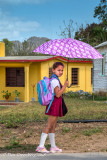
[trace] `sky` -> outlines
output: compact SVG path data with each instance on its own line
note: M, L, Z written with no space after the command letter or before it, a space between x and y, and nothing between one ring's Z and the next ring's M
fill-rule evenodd
M77 23L79 27L82 23L84 26L88 23L89 24L95 22L95 23L99 23L98 18L93 18L94 12L94 8L99 5L100 1L101 0L0 0L0 41L2 41L2 39L6 38L11 41L16 40L22 41L26 40L30 37L34 36L41 37L46 37L50 39L55 39L62 38L59 36L61 32L60 28L61 26L62 30L64 29L64 25L63 21L65 21L65 24L68 25L71 18L73 20L73 24L76 32L78 27L74 24Z

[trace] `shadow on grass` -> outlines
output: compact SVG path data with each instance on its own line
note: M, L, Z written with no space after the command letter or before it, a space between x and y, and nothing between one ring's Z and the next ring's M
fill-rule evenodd
M38 145L36 143L35 145L31 144L23 144L25 145L21 144L16 144L18 145L11 145L3 147L0 147L0 153L36 153L36 151L35 151ZM50 145L50 144L46 144L45 146L49 151Z

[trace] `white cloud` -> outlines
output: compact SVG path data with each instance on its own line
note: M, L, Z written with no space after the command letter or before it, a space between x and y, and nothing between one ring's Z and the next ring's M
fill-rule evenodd
M43 3L49 1L47 0L0 0L1 3L6 3L10 4L8 3L13 4L17 4L24 3L22 4L28 3L33 4L31 3L36 4L38 4Z
M0 40L2 40L4 38L8 38L10 40L22 40L26 39L24 38L26 34L26 37L32 35L30 34L34 34L37 33L38 29L39 29L40 25L38 22L34 21L23 21L16 17L11 17L7 14L8 13L4 14L1 9L0 10Z

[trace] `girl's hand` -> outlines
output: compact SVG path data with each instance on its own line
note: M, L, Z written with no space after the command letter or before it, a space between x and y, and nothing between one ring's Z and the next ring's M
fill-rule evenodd
M69 81L66 80L64 84L65 86L69 86Z
M59 98L63 93L67 86L69 86L69 81L66 80L62 88L60 90L58 86L56 86L54 90L55 94L55 96Z

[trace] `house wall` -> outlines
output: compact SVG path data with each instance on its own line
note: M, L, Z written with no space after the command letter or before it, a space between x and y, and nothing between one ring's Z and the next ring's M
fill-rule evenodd
M60 78L62 85L63 85L67 77L67 63L57 59L55 59L51 60L42 62L34 62L26 64L27 63L0 63L0 96L0 100L4 100L2 97L3 94L1 92L3 90L7 90L12 93L11 98L10 96L9 100L15 100L15 96L13 92L13 91L17 89L20 93L21 92L20 96L20 100L23 101L27 101L25 102L31 101L31 100L33 96L33 91L32 84L36 83L34 90L34 96L36 101L38 100L37 95L37 82L39 82L39 80L43 79L44 75L45 76L49 77L49 68L52 67L53 63L57 61L63 62L65 67L64 68L64 72L62 77L60 77ZM72 62L68 63L68 79L70 84L71 82L71 68L78 68L79 70L79 76L78 74L79 80L79 84L75 86L71 86L71 88L67 88L64 92L73 91L83 90L87 92L92 92L91 75L91 69L93 66L93 64L91 63L70 63ZM5 70L6 67L24 67L26 76L25 81L26 87L6 87L6 83ZM27 81L30 84L28 85L27 86ZM27 67L29 68L26 69L26 67ZM28 93L28 94L26 93L27 91Z
M71 75L71 68L78 68L79 70L79 74L78 76L79 80L78 78L79 82L78 85L74 85L70 87L72 88L68 88L67 87L66 92L69 91L73 91L84 90L86 92L92 92L91 76L91 68L93 68L93 64L89 64L88 62L88 64L84 63L69 63L68 68L69 66L68 79L70 84L72 80ZM66 78L65 79L66 81Z
M6 76L5 78L6 72L5 74L6 69L5 68L7 67L2 67L0 66L0 100L6 100L2 97L3 95L3 93L1 93L2 90L8 91L7 90L11 93L11 98L10 96L9 100L15 100L15 94L12 92L15 90L17 90L22 93L20 95L20 100L23 101L24 101L24 87L6 87Z
M5 43L4 42L0 42L0 57L5 57Z
M35 62L31 64L29 68L29 87L30 85L29 90L29 99L31 102L33 96L34 98L35 97L36 102L37 100L37 82L41 81L40 80L41 74L41 63L38 62L38 63ZM34 93L34 97L33 95L33 89L32 85L35 84Z
M94 68L93 73L94 71L93 75L94 73L93 89L93 92L99 91L103 91L107 92L107 46L103 47L102 47L97 50L102 54L105 53L106 58L105 59L105 71L103 76L102 73L102 59L95 59L94 62Z
M71 84L71 68L77 68L79 69L79 73L78 78L79 76L79 81L78 85L74 85L70 87L72 88L66 88L65 92L72 91L84 90L84 91L88 92L92 92L91 76L91 68L93 68L93 64L91 63L71 63L71 61L68 65L68 76L69 84ZM41 78L39 79L43 79L44 76L48 76L49 78L49 67L52 67L53 63L57 61L61 61L59 60L52 60L45 62L41 62ZM60 78L62 85L63 85L67 77L67 64L68 63L64 62L63 63L65 67L64 68L63 76L61 77Z

